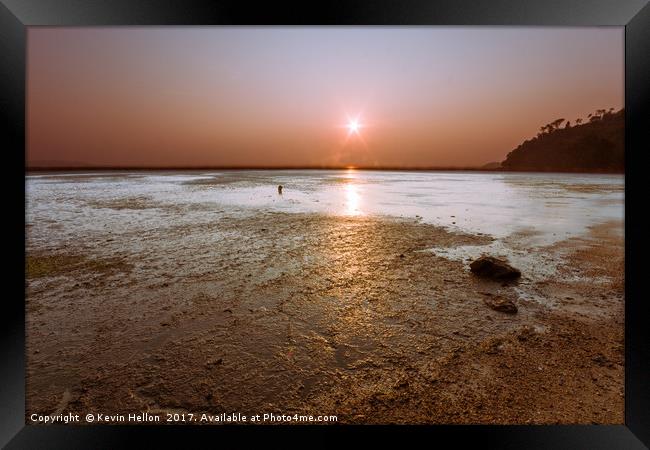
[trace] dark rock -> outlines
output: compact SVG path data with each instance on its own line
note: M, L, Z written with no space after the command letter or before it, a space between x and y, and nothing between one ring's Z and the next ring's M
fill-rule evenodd
M491 308L491 309L509 314L515 314L518 310L515 304L511 300L505 299L498 297L485 297L484 300L485 304Z
M504 261L491 256L482 256L471 263L470 268L473 273L479 276L499 280L512 280L520 277L521 273L518 269L514 268Z

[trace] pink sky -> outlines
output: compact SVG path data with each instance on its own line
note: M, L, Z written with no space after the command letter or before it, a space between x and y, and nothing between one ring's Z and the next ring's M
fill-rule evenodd
M369 166L416 167L475 166L504 159L506 154L524 140L535 135L540 126L560 117L573 120L601 108L624 107L623 28L405 27L167 27L51 28L31 27L28 32L27 160L29 165L74 164L124 166ZM362 127L350 136L347 117L358 117Z

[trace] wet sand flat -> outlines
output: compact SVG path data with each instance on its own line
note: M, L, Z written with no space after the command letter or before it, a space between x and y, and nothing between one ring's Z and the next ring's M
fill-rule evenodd
M161 203L147 193L123 199L85 201L67 188L57 200L63 218L85 217L85 228L73 228L65 219L28 223L27 264L27 413L103 411L107 413L151 412L321 414L338 415L338 423L623 423L623 352L624 272L622 222L610 219L588 227L584 233L532 248L516 247L514 257L554 262L548 273L523 270L522 280L508 284L480 279L468 270L471 254L461 249L494 250L504 240L491 235L427 223L416 217L283 211L212 204ZM487 307L486 298L512 299L519 311L508 315Z

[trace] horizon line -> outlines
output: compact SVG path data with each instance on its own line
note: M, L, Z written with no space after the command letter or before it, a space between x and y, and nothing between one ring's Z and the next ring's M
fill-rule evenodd
M411 166L407 167L393 166L356 166L352 165L330 166L215 166L119 166L115 165L97 166L25 166L25 172L38 172L87 171L168 171L191 170L223 170L227 171L246 170L347 170L374 171L471 171L494 172L522 172L527 173L536 172L547 173L551 172L562 173L610 173L614 174L619 173L624 174L626 170L596 169L543 170L539 168L527 170L523 169L514 170L501 167L491 168L486 168L482 166L427 166L421 167Z

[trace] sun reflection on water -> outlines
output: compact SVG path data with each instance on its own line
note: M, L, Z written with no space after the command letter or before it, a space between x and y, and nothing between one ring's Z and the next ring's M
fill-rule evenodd
M345 214L348 215L354 216L362 214L362 211L360 210L361 196L360 196L358 184L355 183L356 177L354 169L348 169L345 176L349 181L345 185L345 196L344 198Z
M347 215L360 215L361 211L359 210L360 202L360 196L358 192L358 187L353 184L347 184L345 187L345 211Z

